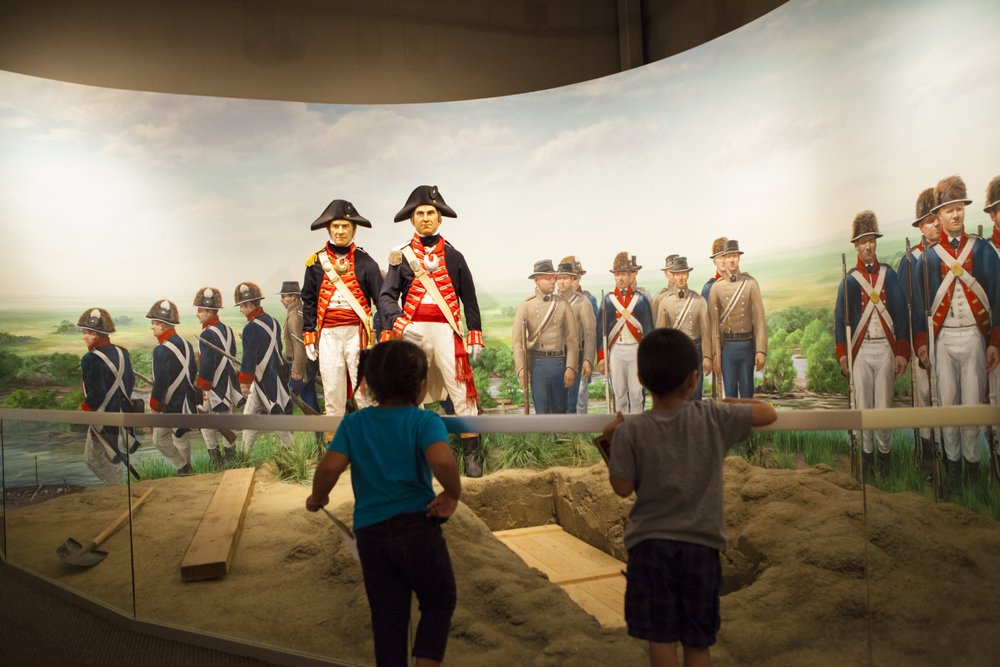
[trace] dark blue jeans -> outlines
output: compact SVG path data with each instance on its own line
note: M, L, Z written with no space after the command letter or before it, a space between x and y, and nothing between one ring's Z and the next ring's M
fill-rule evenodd
M576 413L577 409L581 384L583 365L583 352L581 351L578 357L577 373L574 376L573 384L569 388L565 390L567 395L567 403L565 413L572 414ZM586 391L586 387L584 384L584 391Z
M563 385L563 380L566 367L566 357L539 357L533 360L531 368L531 391L536 414L561 414L566 413L567 390Z
M754 394L754 370L755 348L754 341L750 340L723 341L722 356L722 365L723 379L726 397L739 398L752 398Z
M420 609L412 656L443 661L452 616L456 603L456 587L449 554L438 520L426 517L423 513L398 515L378 524L361 528L356 533L366 591L371 611L376 663L378 667L404 667L408 664L407 640L412 594L416 594Z

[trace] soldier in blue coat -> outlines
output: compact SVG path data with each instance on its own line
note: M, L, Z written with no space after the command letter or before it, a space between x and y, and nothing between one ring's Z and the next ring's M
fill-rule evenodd
M989 242L967 234L964 227L965 208L971 201L967 197L965 184L957 175L939 181L935 189L935 212L940 220L943 232L941 242L925 250L915 267L916 302L930 305L931 323L929 327L926 317L914 319L916 353L922 364L935 374L940 405L976 405L982 403L985 395L987 376L1000 362L1000 260ZM947 427L942 429L946 485L949 493L954 493L961 484L962 461L972 485L979 485L980 468L979 427Z
M151 328L159 344L153 349L153 386L150 399L150 407L153 412L176 414L192 414L197 406L197 391L194 384L197 371L197 361L193 347L176 333L175 327L179 322L179 314L175 303L163 299L153 304L145 317L151 320ZM174 465L180 475L191 474L190 442L190 429L183 428L157 427L153 429L153 445Z
M283 362L280 325L264 311L260 304L264 297L259 286L250 282L242 282L235 288L234 303L248 319L242 333L243 354L239 377L241 391L247 399L243 414L291 414L292 401L279 372ZM258 431L244 430L241 450L249 454L258 435ZM293 439L290 431L277 431L277 435L283 446L290 447Z
M130 412L134 378L128 350L111 343L110 336L117 329L109 312L102 308L86 309L78 320L77 326L81 331L88 350L81 360L81 367L84 398L80 410L99 412ZM84 453L85 462L98 478L106 484L121 484L125 455L122 451L132 443L136 444L130 428L124 435L119 428L110 426L91 426L88 430Z
M236 354L235 334L231 328L219 320L218 311L223 307L221 293L217 288L203 287L196 293L193 305L197 307L196 315L203 328L199 336L199 358L196 385L203 394L200 411L218 414L231 414L242 399L239 389L237 375L232 363L217 348L224 350L232 357ZM223 462L223 454L219 448L219 431L212 429L200 429L213 465L221 466ZM235 452L235 444L226 442L223 446L225 459L231 460Z
M840 283L835 308L835 329L836 353L844 376L852 375L857 409L886 408L892 405L894 382L906 369L910 355L909 336L909 314L905 296L894 268L879 263L876 254L877 238L881 237L876 216L872 211L863 211L856 216L852 224L852 241L857 252L857 265L848 272L846 283L848 312L845 319L849 322L852 341L848 341L845 321L844 300L845 282ZM884 478L890 471L891 430L885 429L876 431L879 474ZM875 470L875 456L871 433L865 430L862 438L864 478L871 479ZM848 344L852 351L853 369L848 364Z

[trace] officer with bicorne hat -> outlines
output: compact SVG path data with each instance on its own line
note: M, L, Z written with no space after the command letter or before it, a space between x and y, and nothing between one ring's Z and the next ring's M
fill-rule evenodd
M111 342L110 335L116 331L115 323L108 311L102 308L89 308L82 313L76 325L81 331L87 350L80 361L84 396L80 410L98 412L132 412L132 395L135 379L128 350ZM123 439L121 429L111 426L90 426L88 430L84 453L85 463L104 484L117 484L122 482L123 464L126 454L122 451L127 447L133 452L134 436L131 429L127 430L128 435Z
M236 353L236 338L232 329L220 320L218 314L223 305L221 293L216 287L203 287L196 292L193 305L197 308L196 315L202 327L199 337L199 352L198 371L195 384L204 393L200 411L216 414L229 414L242 403L237 374L230 361L219 350L223 350L233 357ZM235 452L235 444L226 442L220 453L219 444L220 431L202 428L201 433L212 463L221 467L223 459L232 460Z
M852 241L857 252L857 265L848 271L846 285L841 280L835 306L835 328L836 354L844 375L854 375L855 405L857 409L887 408L892 406L894 382L906 369L910 355L909 332L909 314L905 295L896 272L889 266L880 264L876 255L877 239L881 237L876 216L872 211L866 210L856 215L852 223ZM876 432L878 473L884 479L890 474L891 430L881 429ZM862 439L864 479L871 480L877 462L871 432L865 430ZM852 349L853 368L848 365L848 344ZM850 324L852 340L847 340L846 322ZM849 312L844 310L845 288Z
M280 369L283 363L280 325L260 307L264 296L259 286L251 282L241 282L234 290L234 303L248 320L242 331L243 353L239 376L241 392L247 398L243 415L260 414L274 415L291 413L291 399L280 375ZM241 449L244 454L249 454L258 435L257 430L243 430ZM275 432L284 447L290 447L293 441L290 431L279 431Z
M335 199L310 226L312 230L325 229L330 237L324 247L308 258L302 289L303 319L303 339L308 358L318 362L324 390L324 408L327 415L341 416L345 414L347 400L353 396L364 408L364 400L360 394L353 394L359 383L357 372L361 351L372 347L377 341L376 312L383 281L381 272L375 260L354 242L358 227L372 228L372 224L347 200Z
M150 398L150 411L168 414L193 414L198 401L195 380L197 373L197 359L192 346L177 333L175 328L179 321L179 312L176 305L168 300L159 300L151 306L146 316L150 321L151 329L158 342L152 354L153 387ZM153 444L177 470L180 475L191 474L190 429L184 428L154 427L153 432Z
M969 203L965 183L956 175L938 181L934 191L935 204L932 210L939 218L943 232L941 242L926 249L915 267L917 303L924 303L925 294L931 306L931 329L924 318L914 319L914 344L921 363L935 373L940 405L976 405L982 403L986 391L987 375L1000 363L1000 257L989 242L967 234L965 230L965 208ZM970 484L979 485L981 454L978 441L979 427L943 427L942 432L947 492L954 494L961 484L963 460ZM924 289L924 271L928 287Z
M429 373L426 403L450 397L457 415L473 416L478 414L478 396L469 359L476 360L483 349L482 326L473 278L464 256L438 233L443 217L457 218L456 212L446 203L437 186L421 185L414 189L403 207L394 218L395 222L409 220L415 231L411 239L390 252L387 271L379 299L379 307L385 336L405 336L420 346L428 357ZM479 458L480 438L475 434L460 434L466 476L478 477L483 474ZM463 310L465 315L465 327L460 319Z
M526 392L530 390L536 414L558 414L567 412L567 391L578 377L580 335L576 313L555 290L556 272L550 259L537 261L529 278L535 282L535 293L517 306L513 323L512 340L515 369L520 383ZM530 388L526 386L527 376L530 371Z

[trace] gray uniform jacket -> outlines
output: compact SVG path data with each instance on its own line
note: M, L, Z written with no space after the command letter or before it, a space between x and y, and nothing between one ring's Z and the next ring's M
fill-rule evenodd
M674 292L660 301L658 310L655 317L655 327L660 328L665 327L679 329L696 341L700 341L702 355L706 357L712 357L714 350L710 333L710 328L707 305L704 299L696 291L688 289L684 293L684 299L679 298L678 293ZM678 319L683 315L683 320Z
M580 336L579 349L583 351L583 361L589 361L592 367L596 356L596 319L591 302L583 293L573 292L569 296L561 295L575 312Z
M301 341L303 330L303 315L302 311L303 305L300 298L286 306L287 314L284 328L282 332L282 342L286 358L291 360L290 372L293 377L305 378L306 364L307 358L304 345ZM292 338L293 333L296 338Z
M755 352L767 354L767 338L765 316L759 285L756 280L748 274L740 272L735 279L720 279L712 285L708 305L710 325L713 336L713 346L718 353L719 338L734 335L752 334L751 338L754 342ZM742 291L738 302L734 305L725 321L720 323L721 317L744 281L747 285Z
M552 353L563 352L566 357L566 366L577 371L580 337L576 316L570 305L560 297L554 294L546 299L537 288L535 294L519 304L515 314L512 339L515 368L516 373L525 368L525 329L527 329L527 348L533 352ZM551 305L553 312L541 332L539 329Z

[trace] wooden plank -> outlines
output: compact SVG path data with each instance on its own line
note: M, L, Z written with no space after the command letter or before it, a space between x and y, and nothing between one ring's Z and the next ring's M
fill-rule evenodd
M196 531L181 565L182 580L186 582L224 577L230 569L243 523L244 516L252 495L255 468L243 468L225 472Z
M557 524L548 524L544 525L494 531L493 535L502 540L505 538L540 533L557 533L564 532L561 526Z
M625 627L624 610L625 578L619 575L616 577L607 577L594 581L565 585L564 589L573 601L590 614L596 618L603 627Z

